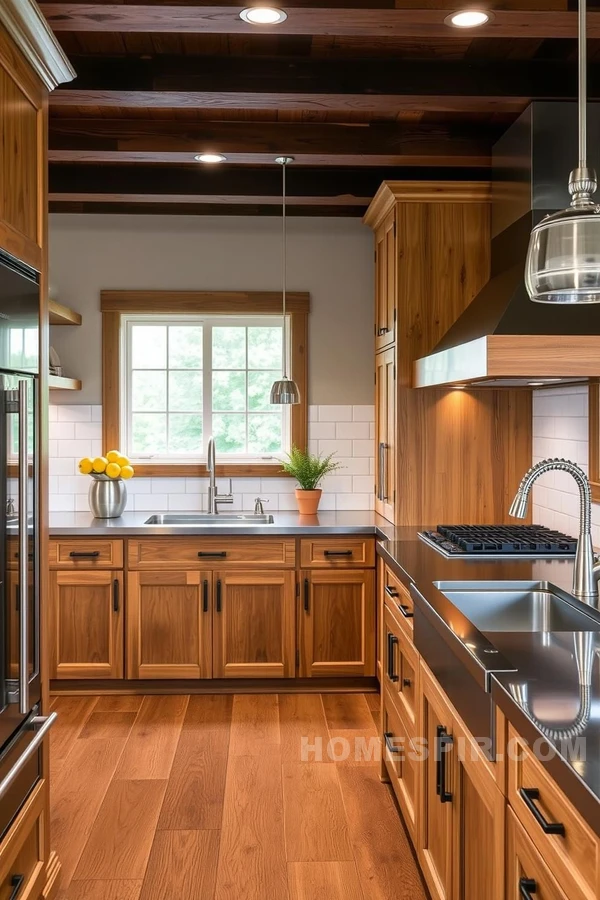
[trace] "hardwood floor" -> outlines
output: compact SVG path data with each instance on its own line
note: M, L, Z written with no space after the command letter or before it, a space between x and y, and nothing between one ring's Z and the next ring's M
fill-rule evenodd
M378 707L376 695L348 694L260 695L57 697L52 706L60 714L52 736L52 845L57 851L64 870L58 900L425 900L426 894L389 788L379 782L376 746Z

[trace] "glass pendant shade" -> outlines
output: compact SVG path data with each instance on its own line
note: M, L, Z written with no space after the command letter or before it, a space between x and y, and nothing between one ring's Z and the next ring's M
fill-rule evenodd
M278 405L292 405L300 403L300 396L296 383L284 376L283 378L274 382L271 388L270 397L270 403Z

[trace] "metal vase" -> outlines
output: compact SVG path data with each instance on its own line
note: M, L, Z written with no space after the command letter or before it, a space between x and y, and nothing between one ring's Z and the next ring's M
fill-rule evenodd
M96 518L112 518L119 517L123 514L127 500L127 494L125 482L121 479L112 479L107 476L92 474L92 483L89 490L89 503L91 511Z

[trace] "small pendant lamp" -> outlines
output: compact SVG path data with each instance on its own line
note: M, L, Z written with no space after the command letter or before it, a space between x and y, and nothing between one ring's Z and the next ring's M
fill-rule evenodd
M282 292L283 302L283 367L282 378L273 383L270 394L270 403L280 405L293 405L300 403L300 395L297 385L293 380L288 378L288 357L286 336L285 332L286 320L287 255L287 231L286 208L286 166L293 161L294 157L282 156L276 158L275 162L282 166L282 276L283 288Z

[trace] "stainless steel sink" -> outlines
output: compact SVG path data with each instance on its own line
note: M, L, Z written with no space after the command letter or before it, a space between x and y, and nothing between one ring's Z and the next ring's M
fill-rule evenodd
M154 514L143 523L147 525L179 526L210 525L215 526L224 525L232 525L273 524L274 520L273 516L268 514L241 514L237 515L231 514L186 514L171 513L167 514Z
M480 632L535 632L558 631L600 631L600 617L591 611L589 616L581 609L576 607L553 591L551 587L543 583L466 582L461 583L437 582L436 586L469 620Z

